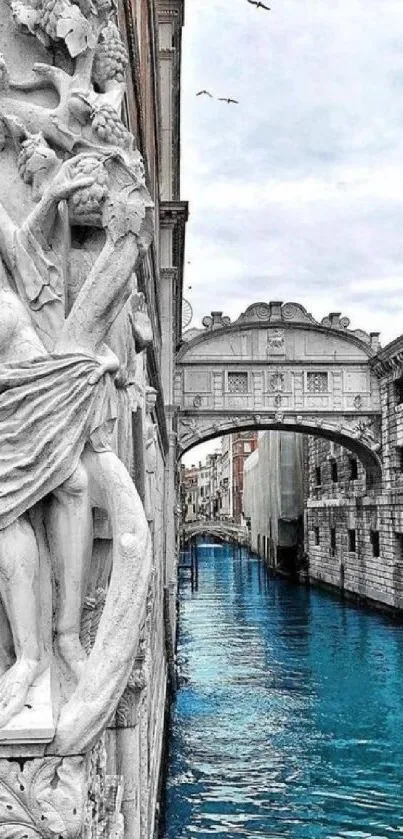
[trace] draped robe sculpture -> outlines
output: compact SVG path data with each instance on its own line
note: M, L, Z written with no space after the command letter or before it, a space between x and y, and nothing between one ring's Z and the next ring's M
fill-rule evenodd
M110 718L125 687L135 657L152 565L150 537L144 510L130 476L109 443L114 423L114 378L120 363L107 344L108 331L136 288L135 267L151 243L153 232L152 202L146 187L142 160L120 118L126 58L109 2L77 5L65 0L55 3L12 3L12 13L18 25L47 45L54 41L65 56L58 66L36 63L28 80L15 82L4 60L0 59L0 147L11 156L32 200L38 202L21 224L12 221L0 193L0 438L0 597L2 602L0 692L0 735L25 705L29 689L45 667L52 670L52 697L56 734L47 747L47 754L84 754L94 744ZM80 641L80 620L91 555L93 507L106 511L112 530L113 558L109 587L94 646L87 658ZM41 614L40 555L43 544L50 551L56 636L45 638ZM73 283L70 241L81 230L91 243L88 271L69 310L69 281ZM31 91L54 89L59 101L53 109L30 98Z

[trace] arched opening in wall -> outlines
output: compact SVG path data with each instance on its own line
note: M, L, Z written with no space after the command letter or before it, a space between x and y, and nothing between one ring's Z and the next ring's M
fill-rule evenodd
M358 550L361 531L357 518L362 510L362 498L371 498L381 487L382 471L379 453L362 440L350 438L339 429L307 426L301 428L278 422L267 427L261 424L236 424L202 437L203 431L198 431L196 423L192 426L193 439L181 455L181 499L187 497L182 487L192 480L196 489L196 500L191 511L181 503L181 521L189 525L191 519L221 526L232 524L246 528L252 552L259 554L276 572L301 578L309 577L311 567L317 569L324 561L334 569L335 585L344 580L349 556L351 561ZM355 535L355 547L351 547L351 530ZM374 536L373 540L374 550L378 548Z

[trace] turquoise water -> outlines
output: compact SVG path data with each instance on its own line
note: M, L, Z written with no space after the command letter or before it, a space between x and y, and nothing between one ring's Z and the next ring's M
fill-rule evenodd
M188 581L181 584L180 630L179 645L180 686L173 709L166 811L166 839L248 839L252 837L287 837L291 839L382 838L403 835L403 628L375 613L348 605L328 593L306 589L267 577L261 561L244 552L241 557L230 547L198 547L199 590L192 592Z

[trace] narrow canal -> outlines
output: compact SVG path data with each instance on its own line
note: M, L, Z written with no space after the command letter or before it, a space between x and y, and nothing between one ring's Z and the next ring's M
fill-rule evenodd
M403 835L403 628L380 615L343 603L329 593L301 588L267 576L262 562L244 551L241 556L229 546L198 545L199 581L195 592L187 581L181 584L179 657L180 685L173 711L166 810L165 839L221 839L288 837L294 839L379 838Z

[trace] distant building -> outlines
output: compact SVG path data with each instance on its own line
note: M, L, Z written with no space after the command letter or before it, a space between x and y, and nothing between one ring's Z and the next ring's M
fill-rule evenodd
M257 445L257 432L252 431L231 433L221 439L221 449L207 455L205 464L199 463L199 467L193 466L189 469L182 467L181 474L182 515L185 521L192 521L196 519L215 520L229 519L239 523L243 523L243 472L244 462Z
M199 470L195 465L188 468L182 466L180 474L180 488L181 500L182 518L184 522L192 522L198 520L199 510L199 499L198 484Z
M267 560L272 567L289 572L295 566L297 552L302 546L304 452L303 436L294 433L266 431L259 436L257 448L244 463L244 513L250 532L252 549Z
M224 519L232 519L233 511L233 469L232 448L232 435L226 435L221 438L221 517Z
M247 459L256 448L258 443L258 435L256 430L248 431L236 432L230 435L231 443L230 457L232 464L232 508L229 516L238 524L244 523L244 465Z
M199 518L208 519L210 511L210 467L206 464L199 464L198 475L198 504Z

